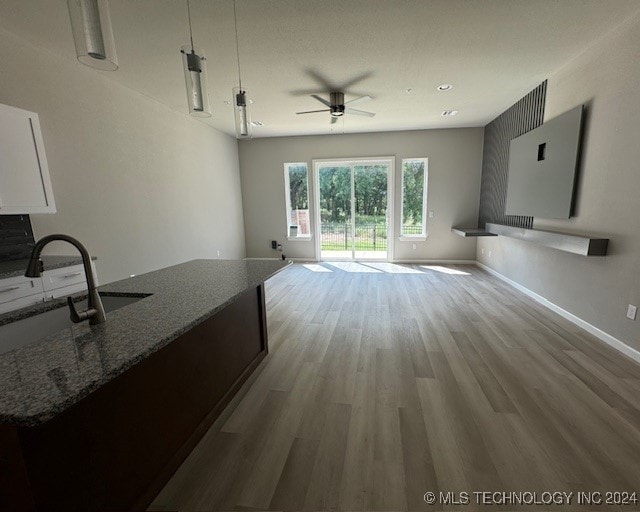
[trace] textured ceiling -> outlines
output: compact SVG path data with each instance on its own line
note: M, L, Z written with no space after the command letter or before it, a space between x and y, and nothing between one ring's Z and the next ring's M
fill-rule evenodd
M470 126L482 126L579 53L640 11L638 0L280 0L237 0L238 23L243 82L252 100L252 119L264 122L264 127L254 128L254 137L342 132L362 132ZM180 48L189 41L185 0L109 0L120 70L112 73L95 71L153 98L177 111L187 112ZM232 0L191 0L195 44L206 51L209 80L208 87L213 116L203 121L229 134L234 132L232 107L228 104L237 76ZM75 54L65 0L0 0L0 27L75 62ZM296 111L323 108L309 93L328 94L324 81L338 90L346 85L346 100L368 93L374 99L357 107L378 113L374 118L346 116L331 127L328 114L295 115ZM443 82L455 85L451 92L438 92L435 88ZM441 117L442 110L460 110L456 117Z

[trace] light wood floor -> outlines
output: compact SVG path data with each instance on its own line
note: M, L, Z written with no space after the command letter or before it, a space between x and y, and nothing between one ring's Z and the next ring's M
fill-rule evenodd
M425 491L640 491L640 366L474 265L424 268L386 264L327 264L294 266L272 278L266 285L271 352L242 400L220 428L212 428L157 498L150 510L207 511L211 510L354 511L457 510L620 510L615 507L573 505L552 508L541 506L480 507L474 503L458 507L429 506L422 500ZM638 504L622 510L640 510Z

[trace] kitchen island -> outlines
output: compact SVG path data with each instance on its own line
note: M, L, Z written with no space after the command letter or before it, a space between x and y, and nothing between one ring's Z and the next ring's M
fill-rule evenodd
M0 510L139 510L149 503L268 352L263 282L289 263L275 260L253 261L196 260L99 287L100 294L141 297L139 301L108 313L106 324L92 326L80 324L0 356ZM33 314L40 308L51 309L52 303L19 311L15 315ZM0 322L7 322L9 313L0 317Z

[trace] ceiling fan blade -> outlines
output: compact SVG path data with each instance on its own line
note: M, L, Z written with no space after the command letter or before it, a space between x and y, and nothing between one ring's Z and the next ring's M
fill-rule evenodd
M348 89L352 87L356 84L369 78L373 76L373 72L366 72L356 77L355 77L349 81L342 84L341 85L341 90L343 90Z
M373 117L375 116L375 113L360 110L349 108L345 108L345 114L360 115L360 116Z
M331 116L330 119L330 124L334 124L337 123L338 119L337 117Z
M310 96L314 98L325 105L330 107L331 106L330 102L326 100L318 95L314 94L310 94L312 95Z
M319 110L314 110L310 111L296 112L296 114L305 114L323 112L327 112L331 110L329 109L323 109Z
M358 103L359 102L368 101L374 99L370 96L366 95L358 98L353 99L346 102L345 101L345 105L350 104Z
M335 90L338 84L333 83L319 72L313 69L309 68L305 70L306 74L314 80L325 90Z

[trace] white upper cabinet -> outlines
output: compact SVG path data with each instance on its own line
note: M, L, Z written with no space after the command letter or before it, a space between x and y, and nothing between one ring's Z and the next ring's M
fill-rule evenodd
M51 183L38 116L36 113L0 104L0 214L56 213L56 210Z

